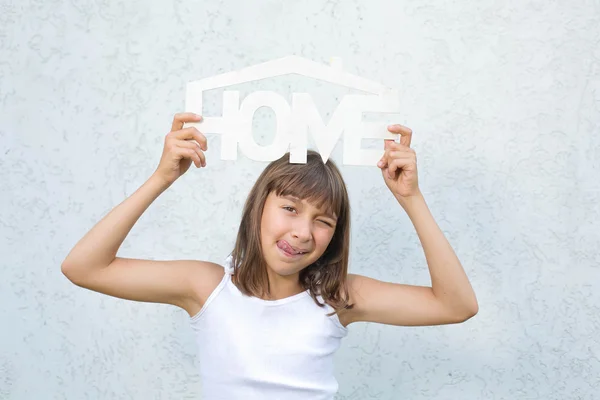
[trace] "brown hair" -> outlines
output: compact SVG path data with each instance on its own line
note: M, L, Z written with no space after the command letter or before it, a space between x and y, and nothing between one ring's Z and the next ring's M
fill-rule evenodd
M306 164L290 164L289 153L269 164L261 174L248 195L243 211L237 238L232 256L236 284L241 292L249 296L259 297L270 294L270 287L264 258L260 241L260 224L265 203L268 196L272 191L279 196L290 195L309 202L316 207L323 208L328 212L337 216L335 232L326 250L318 260L300 271L299 279L301 284L319 306L324 307L317 298L318 295L337 312L343 309L350 309L347 280L350 234L350 205L345 183L336 165L330 159L324 164L318 152L308 150Z

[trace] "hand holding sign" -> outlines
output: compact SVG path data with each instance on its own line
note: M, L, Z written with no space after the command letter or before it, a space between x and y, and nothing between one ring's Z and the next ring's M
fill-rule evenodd
M382 174L385 182L388 187L399 200L418 195L420 191L418 184L417 162L415 149L410 148L412 136L412 130L399 124L388 126L388 131L395 134L400 134L400 144L390 140L386 140L384 147L385 151L383 156L377 165L382 170Z
M174 116L171 131L166 135L164 145L162 156L158 166L154 174L167 184L171 184L188 170L193 160L197 168L206 167L206 160L203 151L207 151L207 141L204 135L194 127L183 128L184 123L197 122L201 121L202 117L193 113L179 113Z

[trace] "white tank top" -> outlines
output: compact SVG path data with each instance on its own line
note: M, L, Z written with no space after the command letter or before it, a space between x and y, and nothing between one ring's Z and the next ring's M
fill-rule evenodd
M225 263L225 276L209 297L201 310L191 318L191 324L196 334L199 351L199 361L203 392L202 400L250 400L255 399L266 400L277 399L292 400L333 399L339 387L334 375L333 356L347 332L335 314L329 318L326 314L334 310L330 306L320 307L315 303L308 291L283 299L270 301L244 295L231 281L232 266L230 256Z

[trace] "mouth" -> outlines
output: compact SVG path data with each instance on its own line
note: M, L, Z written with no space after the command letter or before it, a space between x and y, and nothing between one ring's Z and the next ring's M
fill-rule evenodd
M285 255L289 257L299 257L309 252L307 251L309 250L294 247L290 245L287 241L283 240L281 240L277 242L277 246L281 252Z

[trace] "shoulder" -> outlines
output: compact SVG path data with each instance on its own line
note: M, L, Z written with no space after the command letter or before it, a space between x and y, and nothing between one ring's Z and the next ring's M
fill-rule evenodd
M191 315L196 314L202 307L211 294L223 279L225 272L224 267L220 264L204 261L192 261L190 271L190 279L194 296L194 302L187 311Z
M205 301L212 292L218 285L223 278L225 271L223 266L219 264L205 261L197 261L195 267L191 269L191 276L192 284L197 295L201 300Z
M347 283L351 302L355 302L359 300L362 294L365 290L365 284L368 288L368 286L379 281L362 275L354 274L347 274Z

